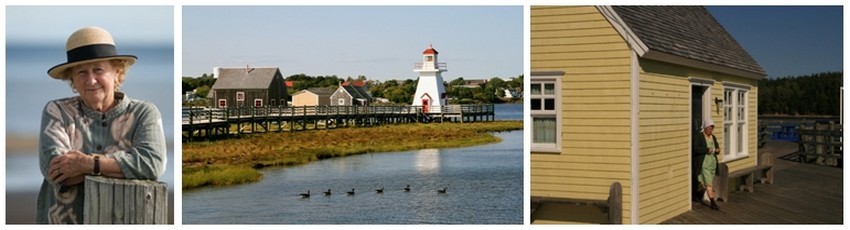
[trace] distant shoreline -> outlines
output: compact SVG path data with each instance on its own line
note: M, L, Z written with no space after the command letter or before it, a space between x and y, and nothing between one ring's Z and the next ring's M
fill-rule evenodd
M11 133L7 133L6 140L6 154L10 154L25 155L34 154L38 152L38 147L39 139L37 136L33 136L21 134ZM166 138L167 146L173 148L173 140Z
M33 136L18 134L11 134L7 133L6 140L6 150L5 148L7 154L30 154L34 153L38 151L38 143L39 141L37 136Z

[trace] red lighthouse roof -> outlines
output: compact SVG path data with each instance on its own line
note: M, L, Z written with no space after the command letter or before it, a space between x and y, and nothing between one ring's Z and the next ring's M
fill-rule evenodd
M423 54L438 54L438 53L429 43L429 47L424 51L423 50Z

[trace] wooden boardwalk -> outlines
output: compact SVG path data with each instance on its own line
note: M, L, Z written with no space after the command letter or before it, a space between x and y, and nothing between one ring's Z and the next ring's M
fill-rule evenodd
M223 109L183 109L182 136L184 141L188 141L198 138L202 139L261 132L297 131L311 129L330 129L342 127L357 127L407 123L452 122L494 121L495 117L494 105L490 104L482 105L451 105L431 108L430 111L440 111L436 112L425 113L421 106L312 106L290 107L233 108Z
M786 161L784 167L776 168L775 177L775 184L756 184L754 193L730 191L729 202L719 202L720 207L719 211L712 210L706 206L695 202L692 210L664 222L666 224L843 224L843 169L839 168L798 163ZM785 160L776 160L780 162Z

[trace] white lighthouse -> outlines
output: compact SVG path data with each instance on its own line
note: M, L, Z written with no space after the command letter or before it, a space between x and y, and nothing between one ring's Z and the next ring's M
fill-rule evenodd
M447 104L447 98L441 73L447 71L446 63L441 63L437 61L438 52L430 45L423 53L423 62L415 64L414 71L419 73L417 88L414 96L412 106L422 106L423 112L426 113L437 113L441 112L441 107Z

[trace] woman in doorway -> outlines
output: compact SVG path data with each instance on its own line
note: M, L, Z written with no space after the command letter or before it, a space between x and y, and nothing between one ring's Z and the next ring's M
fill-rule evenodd
M693 169L697 172L697 177L700 184L700 189L704 191L703 202L707 202L711 209L719 210L715 200L716 195L713 186L714 177L717 173L718 164L717 155L720 151L716 136L713 135L714 123L709 119L703 122L701 132L694 139L693 144L693 155L696 165L701 167Z

